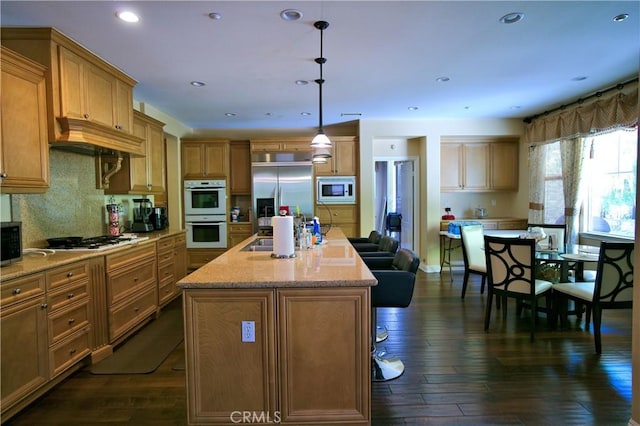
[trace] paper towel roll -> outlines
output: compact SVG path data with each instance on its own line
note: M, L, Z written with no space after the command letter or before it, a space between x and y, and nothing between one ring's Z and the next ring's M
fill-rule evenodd
M273 251L276 256L281 257L291 257L295 252L293 228L294 221L293 220L293 216L275 216L272 218L273 234Z

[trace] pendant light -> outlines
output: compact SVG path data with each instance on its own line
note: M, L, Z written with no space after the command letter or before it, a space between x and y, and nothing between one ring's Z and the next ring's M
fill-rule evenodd
M317 163L327 162L327 158L331 157L329 150L327 149L331 147L331 142L324 132L323 126L322 87L324 83L323 74L323 64L327 61L323 56L323 32L329 25L329 23L325 21L316 21L313 26L320 31L320 57L316 58L315 62L319 64L320 68L320 78L315 80L319 87L319 119L318 132L311 142L311 146L315 151L313 157L314 162Z

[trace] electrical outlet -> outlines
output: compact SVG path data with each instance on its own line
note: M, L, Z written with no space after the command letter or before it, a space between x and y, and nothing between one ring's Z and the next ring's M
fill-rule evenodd
M255 342L255 321L242 321L241 327L242 331L242 342Z
M491 200L491 205L494 206L496 206L496 200L494 199Z

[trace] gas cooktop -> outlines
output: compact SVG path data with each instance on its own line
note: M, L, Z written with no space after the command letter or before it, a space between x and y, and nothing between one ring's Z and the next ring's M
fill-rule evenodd
M134 235L121 236L104 235L100 236L87 238L73 237L67 237L48 239L48 249L58 250L79 251L99 251L106 250L122 246L130 245L149 239L149 237L138 237Z

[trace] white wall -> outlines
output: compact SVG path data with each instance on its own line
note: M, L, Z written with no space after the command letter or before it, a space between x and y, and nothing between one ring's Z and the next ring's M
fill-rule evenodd
M408 155L418 152L420 160L420 212L417 218L420 222L421 235L415 250L421 259L421 269L430 272L439 272L440 255L439 246L439 230L441 217L444 213L442 199L451 206L455 206L460 210L459 217L463 217L480 204L487 207L490 215L506 217L527 217L528 209L528 181L527 148L520 145L519 192L507 194L492 193L471 195L440 194L440 138L445 135L500 135L519 136L523 134L524 126L521 119L436 119L414 120L369 120L365 119L360 121L359 135L360 139L361 215L360 220L360 235L367 235L374 227L374 201L373 197L374 179L374 158L390 152L404 152ZM496 199L496 207L491 206L491 199ZM396 150L391 150L391 143L396 144Z

